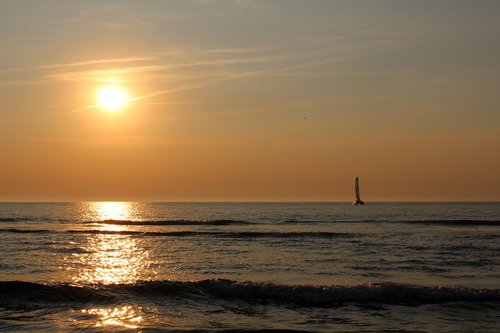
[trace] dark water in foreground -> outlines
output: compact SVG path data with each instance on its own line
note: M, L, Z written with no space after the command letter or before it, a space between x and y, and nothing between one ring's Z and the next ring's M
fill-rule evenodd
M104 331L159 332L273 332L278 331L333 332L500 332L500 203L375 203L356 208L344 203L286 203L212 204L74 203L14 204L2 203L0 210L0 331L16 332L57 331L99 332Z

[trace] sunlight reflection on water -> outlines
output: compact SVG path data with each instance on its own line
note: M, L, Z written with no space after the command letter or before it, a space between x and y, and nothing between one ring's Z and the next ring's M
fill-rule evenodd
M84 246L84 253L78 254L79 257L77 261L81 267L77 275L73 277L73 281L79 284L110 284L133 283L144 279L144 271L148 269L150 263L149 259L150 255L149 251L145 251L139 246L136 240L127 235L113 235L100 234L90 236L87 243Z
M131 218L133 208L133 204L128 202L97 202L93 203L90 203L90 209L94 216L99 220L127 220Z
M133 307L126 305L128 306L123 306L107 308L96 308L82 309L81 313L88 316L93 316L97 317L94 327L110 328L114 326L131 329L138 328L143 321L142 312L140 307Z
M150 252L146 251L138 244L138 240L129 235L113 234L94 234L89 236L86 243L82 245L84 251L79 256L77 261L81 268L73 279L74 282L82 284L108 284L133 283L142 279L143 273L149 266L149 262ZM88 204L92 214L102 220L116 220L127 219L131 217L132 204L119 202L101 202ZM126 231L128 227L119 225L103 225L98 228L104 231Z
M140 240L130 235L98 233L89 235L85 243L81 244L82 249L81 253L76 253L69 259L77 268L72 278L74 283L81 284L129 284L146 279L145 275L151 277L150 262L150 252L141 247ZM106 328L120 327L126 329L136 329L143 323L142 308L134 306L123 305L114 307L101 307L82 309L80 315L92 317L95 327ZM86 218L93 221L114 220L126 220L131 219L134 207L132 203L114 202L100 202L98 203L89 203L86 209ZM98 226L99 231L128 231L128 226L103 224Z

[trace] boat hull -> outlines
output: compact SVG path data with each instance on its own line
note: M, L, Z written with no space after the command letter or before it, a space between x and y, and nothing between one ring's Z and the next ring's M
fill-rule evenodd
M356 200L352 202L352 205L355 206L360 205L364 205L364 202L360 200Z

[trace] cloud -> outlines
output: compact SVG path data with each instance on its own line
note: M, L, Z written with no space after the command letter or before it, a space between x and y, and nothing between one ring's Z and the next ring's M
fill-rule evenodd
M43 65L30 67L19 68L9 69L3 72L10 72L30 70L37 70L52 69L74 67L79 67L100 64L125 63L129 62L150 61L155 59L152 57L135 57L131 58L123 58L101 59L93 60L77 62L63 63Z
M103 59L92 59L73 62L49 64L17 69L11 72L14 76L18 73L29 74L29 78L17 78L0 81L0 86L16 86L55 83L63 84L67 82L90 83L118 82L130 84L146 82L153 90L138 96L132 96L130 101L135 102L163 95L200 89L229 81L252 77L265 76L286 76L323 75L318 70L313 73L306 72L311 68L338 61L337 48L334 43L322 44L317 47L307 47L297 50L293 45L278 47L208 49L184 48L171 48L163 51L132 55L128 57ZM78 107L68 113L79 112L96 106ZM53 108L58 106L47 106L47 108ZM155 90L155 86L161 88Z

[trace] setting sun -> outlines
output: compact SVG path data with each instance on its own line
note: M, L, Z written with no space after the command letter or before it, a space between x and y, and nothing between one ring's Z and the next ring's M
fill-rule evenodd
M100 106L105 109L111 111L115 111L121 107L127 102L127 98L125 92L117 88L111 87L113 88L104 88L99 90L97 95Z

